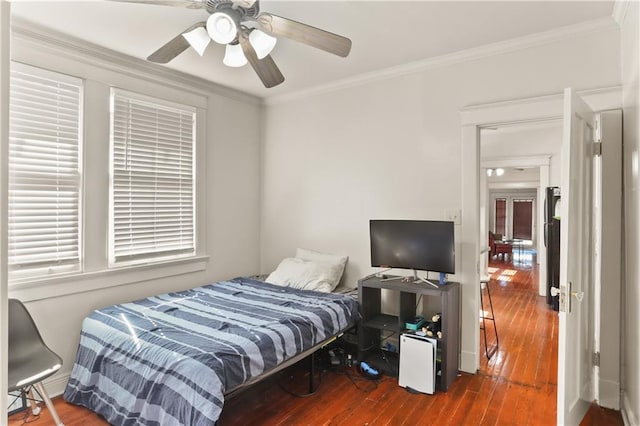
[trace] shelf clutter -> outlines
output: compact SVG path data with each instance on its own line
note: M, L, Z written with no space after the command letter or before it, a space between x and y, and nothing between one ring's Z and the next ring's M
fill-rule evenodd
M378 368L385 374L396 377L400 376L401 357L408 361L403 361L403 369L422 371L426 368L430 369L434 364L424 366L424 361L412 361L412 357L403 354L402 336L406 335L430 340L435 347L434 360L435 389L445 391L450 387L458 372L460 321L460 283L452 282L436 287L420 282L397 280L373 276L358 281L358 294L362 318L358 328L358 358ZM384 306L398 315L391 315L383 312L383 297L393 306ZM420 303L422 303L422 314L417 318L416 313ZM425 350L425 346L417 345L412 341L410 345ZM418 326L414 325L421 320L425 321Z

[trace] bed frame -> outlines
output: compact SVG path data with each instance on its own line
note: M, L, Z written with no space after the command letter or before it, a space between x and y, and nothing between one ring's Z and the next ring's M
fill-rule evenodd
M337 334L319 343L305 351L287 360L261 375L250 380L225 393L225 399L232 398L241 393L249 387L293 365L310 356L314 356L317 351L321 349L340 338L346 332L357 326L357 324L353 324L343 329ZM314 390L314 363L312 358L310 375L309 376L309 386L310 392Z

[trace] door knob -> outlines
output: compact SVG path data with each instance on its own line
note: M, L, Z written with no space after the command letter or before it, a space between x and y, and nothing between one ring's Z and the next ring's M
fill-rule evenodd
M564 295L569 295L576 298L577 301L581 303L584 298L584 291L571 291L572 285L570 281L567 287L568 287L568 292L566 288L564 293L561 289L557 287L550 287L550 293L552 297L559 296L559 308L561 312L571 313L571 302L570 297L568 298Z
M572 297L573 295L580 303L583 299L584 297L584 293L583 291L579 291L577 292L571 292Z
M582 291L578 291L580 292L571 292L571 295L577 299L580 303L582 301L584 297L584 292ZM559 288L555 287L551 287L550 290L551 296L555 297L559 295L561 291L560 290Z

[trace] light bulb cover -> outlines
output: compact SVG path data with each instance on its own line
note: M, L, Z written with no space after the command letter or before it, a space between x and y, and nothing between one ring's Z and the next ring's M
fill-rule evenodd
M225 55L223 59L223 64L230 67L240 67L246 65L248 61L247 60L243 52L242 48L240 44L227 44L225 51Z
M486 170L487 176L489 176L489 177L493 175L493 169L490 168Z
M502 168L497 168L495 171L497 176L501 176L504 174L505 170Z
M205 50L209 43L210 43L211 39L207 31L204 27L198 27L190 31L182 34L183 36L188 42L193 49L202 57L205 51Z
M207 20L206 28L211 39L220 44L227 44L231 42L236 38L238 27L237 18L229 13L223 12L215 12Z
M269 35L258 29L253 29L249 36L249 40L255 51L258 59L262 59L271 53L275 46L277 41L275 37Z

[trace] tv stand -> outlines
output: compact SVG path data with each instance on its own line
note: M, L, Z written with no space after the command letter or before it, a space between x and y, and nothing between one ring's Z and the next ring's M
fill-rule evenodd
M445 285L434 288L422 284L422 280L417 283L413 282L413 277L408 277L408 282L401 282L405 277L393 277L399 279L384 281L377 276L359 280L358 287L361 318L358 327L358 360L367 362L388 375L397 376L399 372L399 353L403 351L401 346L397 344L395 352L383 345L390 337L399 338L402 333L411 333L411 330L406 330L406 323L415 320L417 303L421 297L422 302L421 315L429 320L434 313L441 313L441 322L442 338L436 338L438 347L436 367L440 372L436 379L436 389L446 391L457 377L459 360L460 312L460 285L456 282L449 282ZM389 292L397 295L389 298L387 308L395 314L387 314L383 309L383 302ZM416 365L416 370L427 367Z

